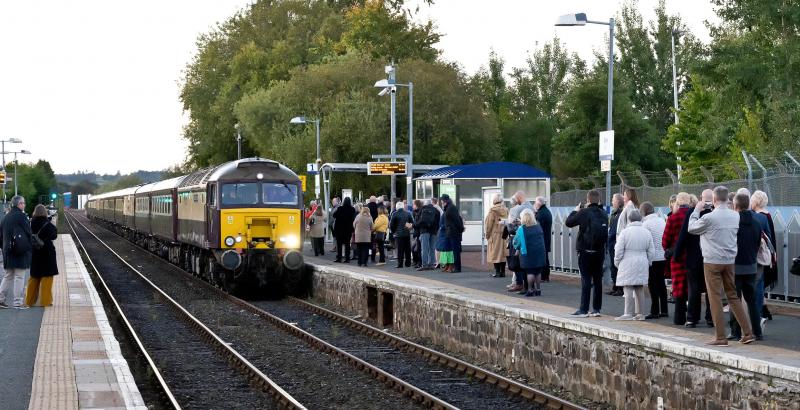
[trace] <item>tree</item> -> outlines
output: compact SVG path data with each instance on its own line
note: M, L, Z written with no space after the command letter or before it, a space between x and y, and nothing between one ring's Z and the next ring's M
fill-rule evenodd
M234 124L239 120L234 113L234 106L245 96L287 80L295 68L324 63L328 60L345 53L363 51L378 60L423 58L431 62L438 54L431 46L439 39L431 24L417 25L402 8L403 1L395 0L385 3L372 0L316 1L284 0L259 0L197 40L198 53L186 68L182 84L181 99L190 119L183 133L189 144L189 165L203 167L233 159L236 155ZM243 134L242 155L251 155L256 152L252 142L259 136Z
M40 159L36 164L29 164L21 163L17 165L12 164L7 167L8 175L13 175L16 167L17 188L18 194L26 198L26 212L30 214L38 203L49 203L49 195L56 190L57 184L49 162ZM6 191L12 190L6 193L8 199L13 195L14 184L6 184Z
M97 193L104 193L136 186L141 185L143 182L140 177L133 174L129 174L121 177L115 181L105 184L101 186L97 189Z
M565 125L555 138L553 149L553 173L556 178L563 178L595 174L599 173L598 150L599 132L606 129L607 113L607 65L603 62L597 63L586 78L575 81L564 101ZM614 88L613 127L615 134L615 169L623 171L630 171L638 169L658 169L667 158L663 153L652 149L660 142L653 131L652 126L642 115L633 108L627 88L623 82Z
M389 150L390 121L388 97L378 97L376 89L371 86L377 78L383 77L383 63L371 60L368 56L350 55L336 57L325 63L293 70L290 80L282 81L248 95L235 108L247 134L253 136L251 143L260 155L280 161L294 169L303 169L306 163L315 161L315 137L313 127L303 127L289 124L289 119L296 115L321 119L321 155L326 162L368 162L373 154L387 154ZM499 145L496 124L482 111L482 107L467 94L466 78L452 66L418 60L409 60L398 68L398 82L405 83L410 80L414 82L414 129L415 163L440 164L459 164L499 158ZM408 135L408 105L405 88L399 88L397 102L397 153L407 153ZM359 181L359 185L375 191L388 187L388 178L373 178ZM356 181L336 175L335 181Z

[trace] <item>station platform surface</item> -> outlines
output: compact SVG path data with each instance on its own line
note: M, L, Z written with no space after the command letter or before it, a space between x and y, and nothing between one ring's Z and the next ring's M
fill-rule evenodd
M43 409L48 408L71 409L146 409L127 363L123 357L98 295L71 236L62 234L55 242L59 272L53 283L53 305L48 307L34 306L26 310L0 309L0 371L4 376L0 388L0 406L4 409Z
M671 317L674 312L674 304L669 305L670 317L643 321L614 321L615 317L623 313L624 298L603 294L601 317L577 318L569 316L578 308L580 297L580 279L577 275L552 272L549 283L542 283L542 297L529 297L507 292L505 287L511 282L510 271L505 278L491 278L492 265L480 266L480 252L463 252L461 273L446 273L436 270L418 272L412 268L395 268L396 260L389 260L382 266L358 267L355 259L348 263L334 263L335 253L329 253L330 244L326 244L326 256L314 257L312 251L305 249L306 262L331 272L344 271L381 281L387 281L411 288L420 288L454 297L470 304L474 302L522 310L521 317L535 318L550 324L634 344L745 370L800 382L800 340L797 336L797 330L800 326L800 308L786 307L772 309L774 320L768 321L764 329L764 340L746 346L733 340L727 347L709 347L704 344L713 338L713 329L702 322L696 328L674 325ZM650 301L647 296L644 314L649 313Z

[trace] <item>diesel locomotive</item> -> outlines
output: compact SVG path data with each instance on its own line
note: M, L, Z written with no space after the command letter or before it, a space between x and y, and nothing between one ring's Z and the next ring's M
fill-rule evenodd
M301 281L304 262L300 250L303 240L303 200L300 180L294 172L275 161L259 158L249 158L229 162L182 176L90 197L86 206L87 217L94 221L99 221L127 239L194 274L233 293L256 290L260 292L292 292Z

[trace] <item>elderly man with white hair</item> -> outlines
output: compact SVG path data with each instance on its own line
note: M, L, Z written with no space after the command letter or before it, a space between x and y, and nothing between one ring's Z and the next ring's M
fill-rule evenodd
M549 282L550 267L549 264L549 253L551 252L552 232L552 225L553 221L552 214L547 206L547 200L541 196L536 196L534 203L534 207L536 220L543 230L543 234L545 247L545 264L542 269L541 278L542 282Z

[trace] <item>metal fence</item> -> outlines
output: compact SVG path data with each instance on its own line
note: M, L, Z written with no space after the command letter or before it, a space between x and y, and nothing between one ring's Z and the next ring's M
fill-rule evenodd
M789 302L800 303L800 276L791 275L789 271L793 258L800 255L800 207L782 207L771 210L775 227L776 243L778 266L778 283L766 293L769 298L783 300ZM563 224L573 207L550 207L553 215L551 265L557 271L578 274L578 259L575 246L578 230L577 228L568 228ZM665 218L666 208L660 208L658 214Z
M723 185L733 192L741 188L748 188L752 191L762 190L769 196L769 206L792 207L800 206L800 163L793 154L786 152L782 155L759 159L743 151L743 158L746 162L744 167L729 164L715 168L701 168L695 175L704 177L705 182L688 184L680 183L675 173L669 170L662 172L640 172L625 174L617 172L615 178L616 182L611 189L613 193L620 193L628 187L636 190L640 201L649 201L656 206L666 206L671 195L683 192L698 195L705 189ZM551 206L565 206L574 207L577 203L586 201L586 196L591 187L605 191L601 178L588 177L586 178L571 178L553 183L554 189L567 184L571 189L552 192L550 200ZM719 178L735 174L736 178ZM769 169L762 164L773 164Z

